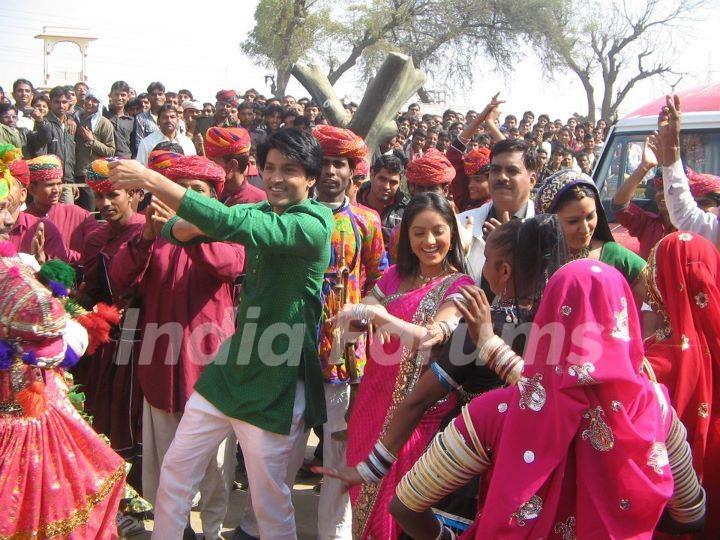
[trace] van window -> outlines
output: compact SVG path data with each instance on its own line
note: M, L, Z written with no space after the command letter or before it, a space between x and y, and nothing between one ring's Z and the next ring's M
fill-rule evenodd
M601 191L601 200L608 200L612 198L623 179L627 178L639 165L641 160L644 141L647 133L615 133L607 143L609 151L604 152L603 162L599 164L594 176L596 183ZM682 130L681 135L681 154L684 164L697 171L713 174L720 174L720 133L714 130ZM654 192L651 180L655 174L652 170L643 180L636 190L633 200L643 207L652 207L651 202L654 196Z

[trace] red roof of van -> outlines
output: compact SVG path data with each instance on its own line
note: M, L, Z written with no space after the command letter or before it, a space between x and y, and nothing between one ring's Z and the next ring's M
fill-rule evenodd
M682 112L695 112L720 111L720 82L693 88L682 92L677 92L681 99ZM648 116L657 116L661 109L665 104L665 95L656 100L639 108L624 117L627 118L634 118Z

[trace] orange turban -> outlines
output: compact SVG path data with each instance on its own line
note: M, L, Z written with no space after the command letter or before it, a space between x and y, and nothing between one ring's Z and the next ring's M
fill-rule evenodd
M364 159L368 153L368 149L363 139L350 130L327 125L317 125L313 131L313 135L321 146L324 156L339 157L347 158L351 162L354 167L359 161Z
M85 171L86 184L94 191L100 193L108 193L114 191L115 189L113 185L109 180L109 163L118 159L119 158L110 157L112 158L100 158L93 161Z
M205 147L206 157L215 158L231 155L236 155L249 152L251 147L251 138L249 132L244 128L229 128L213 127L207 130L205 138Z
M436 150L434 151L430 150L422 157L414 160L406 167L406 175L408 183L413 185L426 186L445 185L451 183L455 176L456 172L453 166L444 154Z
M720 177L708 174L699 173L687 167L686 172L691 193L694 199L701 199L706 197L710 194L720 194ZM12 169L12 162L11 164L11 171Z
M490 150L486 148L470 150L463 158L463 165L464 171L467 176L471 176L479 173L490 164Z
M369 167L367 161L361 158L355 165L353 177L367 177L369 173Z
M226 173L223 168L205 157L192 155L194 156L182 156L174 160L165 168L159 171L168 178L175 181L183 179L192 179L205 181L213 186L217 194L221 193L224 186Z

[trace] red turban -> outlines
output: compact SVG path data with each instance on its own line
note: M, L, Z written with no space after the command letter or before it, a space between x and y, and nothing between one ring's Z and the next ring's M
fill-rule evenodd
M42 155L32 159L28 162L29 172L29 182L39 182L60 179L64 177L63 165L59 157L51 154Z
M364 159L360 159L355 165L353 177L367 177L369 173L369 167L367 161Z
M148 168L154 171L162 173L168 168L175 164L177 160L183 157L184 155L166 150L153 150L148 157Z
M17 180L24 186L26 187L29 185L31 176L29 167L28 162L22 159L18 159L9 163L8 167L12 176Z
M213 127L207 130L205 138L205 150L207 157L216 158L231 155L236 155L249 152L251 147L251 138L248 131L244 128L229 128Z
M221 102L225 102L237 107L238 101L238 96L235 91L230 89L231 90L221 90L216 93L216 101Z
M408 183L413 185L426 186L445 185L451 183L455 176L456 172L453 166L444 154L436 150L431 149L420 158L414 160L406 167L406 175Z
M357 162L364 159L368 153L368 149L363 139L350 130L327 125L317 125L313 131L313 135L321 146L324 156L338 157L342 157L346 158L355 166Z
M490 150L486 148L470 150L463 158L463 165L464 171L467 176L472 176L482 172L484 168L490 164Z
M199 156L181 156L170 165L161 171L163 175L172 180L177 181L183 179L189 179L205 181L213 186L217 194L222 193L225 181L225 172L223 168L205 157Z
M688 178L691 193L694 199L700 199L704 198L709 194L720 194L720 177L708 174L699 173L689 168L686 168L686 174Z
M691 193L694 199L701 199L712 193L720 194L720 177L714 175L699 173L688 167L685 167L685 171ZM653 184L656 191L663 191L663 179L661 170L659 167L653 180Z

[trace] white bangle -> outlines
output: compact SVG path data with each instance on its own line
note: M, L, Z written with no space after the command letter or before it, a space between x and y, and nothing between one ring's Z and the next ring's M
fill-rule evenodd
M359 303L353 305L351 313L353 320L357 320L361 321L366 320L372 320L374 313L371 308L368 304Z

